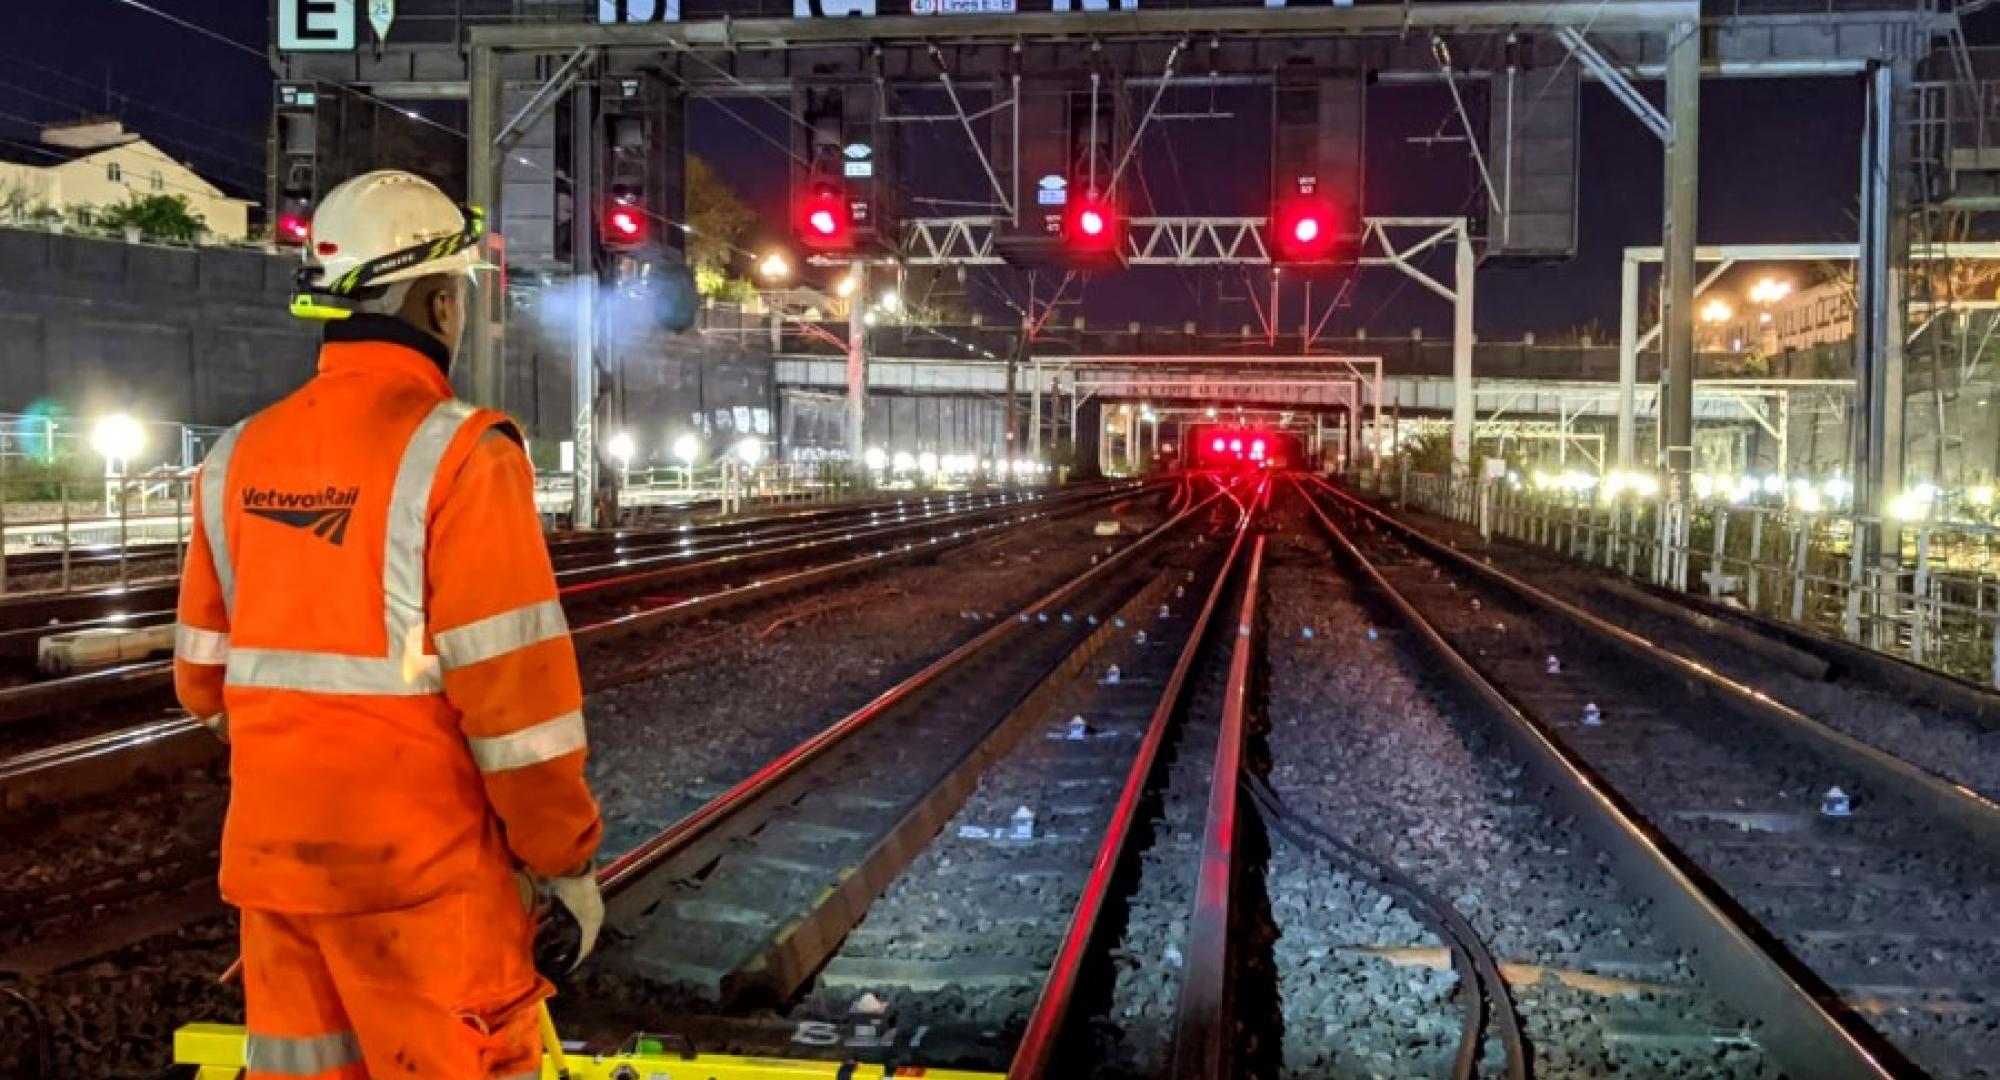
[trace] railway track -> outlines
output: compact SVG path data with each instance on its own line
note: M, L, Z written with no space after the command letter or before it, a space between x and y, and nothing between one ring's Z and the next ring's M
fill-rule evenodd
M1472 1075L1484 1032L1512 1015L1498 969L1461 917L1408 881L1316 829L1259 778L1240 786L1253 728L1265 538L1249 528L1264 494L1227 505L1219 495L1053 592L784 755L604 870L613 930L603 953L557 1001L568 1033L606 1049L634 1029L660 1033L592 1057L589 1076L681 1064L714 1076L757 1076L748 1063L820 1076L795 1059L822 1059L841 1076L1048 1077L1231 1077L1258 1048L1237 986L1256 898L1241 894L1256 850L1251 812L1346 873L1367 872L1398 903L1426 908L1442 939L1478 958L1453 1076ZM1526 1076L1526 1055L1512 1037L1507 1076ZM1201 515L1217 515L1190 545L1178 543ZM215 1053L227 1059L229 1033L217 1030Z
M1992 855L1999 813L1982 797L1819 723L1750 686L1727 678L1401 524L1331 486L1316 482L1310 493L1327 536L1488 706L1619 860L1625 872L1688 946L1707 983L1759 1023L1758 1040L1794 1076L1994 1076L2000 1048L1994 1020L2000 1007L2000 878ZM1828 792L1836 786L1851 800L1844 816Z
M1113 493L1138 489L1111 485L1046 497L1001 494L957 504L949 502L857 510L831 520L777 520L704 538L676 533L634 540L587 565L576 564L585 557L572 553L558 555L558 583L566 612L574 623L607 622L635 607L667 606L723 579L784 571L801 565L912 542L944 527L978 524L1017 515L1029 506L1057 510L1092 503ZM74 675L20 682L0 689L0 727L57 717L74 718L82 710L106 710L114 721L132 704L157 707L171 684L171 661L160 659L127 663ZM170 595L161 611L59 627L29 627L0 632L0 657L19 667L31 663L35 641L53 630L86 625L141 625L173 620Z
M561 1003L583 1033L615 1038L643 1000L648 1031L670 1014L674 1040L706 1053L824 1055L937 1069L1011 1067L1010 1076L1070 1075L1050 1065L1089 965L1102 963L1110 935L1098 919L1133 881L1131 844L1142 808L1170 772L1199 792L1222 791L1223 809L1194 808L1193 842L1173 850L1192 878L1199 859L1220 870L1180 914L1195 926L1200 960L1226 968L1235 784L1212 785L1196 761L1233 778L1235 755L1219 750L1238 735L1251 641L1239 635L1224 596L1254 597L1256 553L1242 513L1215 495L851 714L604 870L616 942ZM1185 1008L1189 1060L1212 1054L1227 1028L1226 1000L1193 991ZM937 927L941 889L989 901L977 927ZM1197 745L1169 771L1162 751L1184 740ZM1188 705L1195 682L1216 684L1202 705ZM757 1008L788 1002L783 1020Z
M792 538L707 560L627 572L619 590L589 589L565 593L565 607L579 651L602 661L632 635L700 621L745 606L768 603L906 562L930 558L1051 516L1088 512L1144 492L1143 485L1120 484L1054 500L903 519L803 541ZM29 744L0 763L0 820L31 813L50 804L120 790L136 780L218 760L223 750L201 727L158 701L171 686L171 665L132 665L95 675L90 685L101 687L113 679L129 681L105 702L75 691L73 680L57 680L27 688L39 705L72 722L103 727L54 744ZM625 671L620 678L642 677L643 668ZM600 680L588 689L613 685Z
M976 510L1041 497L1038 493L995 491L919 496L654 527L581 534L553 534L549 541L552 564L569 584L640 568L730 551L746 545L790 539L801 540L857 524L876 524L916 516ZM101 627L143 626L172 621L178 567L169 573L130 583L64 592L0 595L0 677L20 678L19 662L33 663L36 641L50 632ZM152 560L178 555L174 545L159 545L163 550L145 555ZM9 568L35 555L9 555Z

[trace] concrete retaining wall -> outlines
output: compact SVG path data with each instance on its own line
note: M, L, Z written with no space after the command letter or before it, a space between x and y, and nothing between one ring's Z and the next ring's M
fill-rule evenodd
M0 411L20 412L37 403L51 403L80 416L121 409L151 419L224 425L289 391L311 374L317 332L285 313L294 262L255 251L231 249L178 249L16 229L0 229Z

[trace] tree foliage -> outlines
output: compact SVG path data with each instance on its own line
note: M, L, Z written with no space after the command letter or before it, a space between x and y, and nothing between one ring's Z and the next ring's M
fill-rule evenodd
M691 230L688 240L688 256L703 295L717 297L740 290L731 286L737 253L746 235L758 219L757 213L699 156L689 156L686 165L686 206Z
M204 217L193 210L185 195L164 195L134 196L122 204L96 209L92 216L94 225L111 230L136 228L144 239L165 242L193 244L207 227Z

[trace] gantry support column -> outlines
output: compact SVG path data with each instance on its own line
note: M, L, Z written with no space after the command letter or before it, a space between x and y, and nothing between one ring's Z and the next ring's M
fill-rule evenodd
M1458 225L1455 243L1454 314L1452 347L1453 397L1451 439L1453 472L1461 477L1470 473L1474 423L1476 419L1473 383L1474 320L1475 302L1474 285L1476 266L1467 224L1462 219ZM1352 430L1359 427L1358 393L1355 405L1350 411L1349 425ZM1349 437L1350 461L1354 441Z
M856 262L849 271L854 286L849 302L849 337L846 368L846 422L850 469L865 469L866 438L864 430L866 411L867 377L867 329L865 317L869 286L866 262Z
M594 307L599 284L596 262L594 213L576 213L571 220L572 287L575 295L575 318L572 333L573 496L572 526L580 530L596 525L597 411L598 401ZM574 207L596 206L595 89L590 83L580 83L571 91L570 165Z
M1700 32L1698 23L1689 22L1668 31L1666 107L1668 126L1665 153L1665 213L1663 225L1662 388L1659 422L1669 501L1676 502L1688 498L1693 459L1692 385L1694 370L1694 315L1700 79Z
M1042 454L1043 404L1043 374L1041 362L1038 357L1031 356L1031 393L1029 453L1030 459L1040 462Z
M1857 397L1853 421L1854 509L1859 514L1882 514L1903 485L1905 287L1908 259L1907 181L1909 102L1912 69L1910 61L1901 59L1873 65L1868 73L1861 163L1860 222L1856 325Z
M1616 466L1619 471L1630 474L1634 467L1636 412L1636 389L1638 342L1638 291L1639 263L1627 250L1621 263L1621 296L1616 437Z
M499 59L491 47L474 46L470 56L467 155L467 202L483 210L491 234L484 244L487 260L499 265L504 259L504 244L498 233L502 220L500 166L502 159L493 142L500 128L501 85ZM474 293L458 381L459 394L476 405L501 409L501 334L504 318L505 301L501 272L482 274Z

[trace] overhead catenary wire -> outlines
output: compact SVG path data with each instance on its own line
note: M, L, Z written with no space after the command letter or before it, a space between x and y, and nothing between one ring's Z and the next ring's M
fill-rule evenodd
M172 143L191 149L199 150L203 155L223 155L228 159L224 162L229 168L243 173L256 175L262 183L262 169L228 156L234 153L176 136L168 136L157 133L145 133L133 132L132 134L149 142ZM65 108L89 112L86 108L73 101L57 98L0 78L0 86L43 102ZM185 167L186 162L175 162Z
M186 19L161 10L140 0L112 0L112 2L149 14L253 57L262 63L269 63L269 58L264 50L251 46L212 29Z
M122 5L156 17L266 62L268 58L265 52L212 29L163 11L140 0L112 0ZM414 120L463 139L468 138L465 131L402 107L394 102L353 86L344 86L344 90L379 107L392 109ZM719 100L716 105L728 116L760 138L784 152L791 160L806 164L789 148ZM691 235L702 235L689 223L675 221L636 203L631 209L670 228L678 228ZM749 86L733 74L691 50L683 49L684 53L740 88ZM803 120L788 107L762 94L756 94L757 99L777 109L795 122L803 124ZM537 165L529 159L516 155L516 161L558 177L561 171ZM722 241L734 252L755 259L756 254L729 241ZM36 122L14 116L17 121L32 124ZM685 78L677 76L684 86L689 84Z
M50 66L33 61L10 52L0 52L0 63L31 69L43 75L63 80L93 94L103 93L117 98L120 108L137 109L171 118L179 123L239 142L261 152L266 140L260 136L253 136L205 122L187 113L172 109L143 97L115 90ZM116 112L108 104L106 111Z

